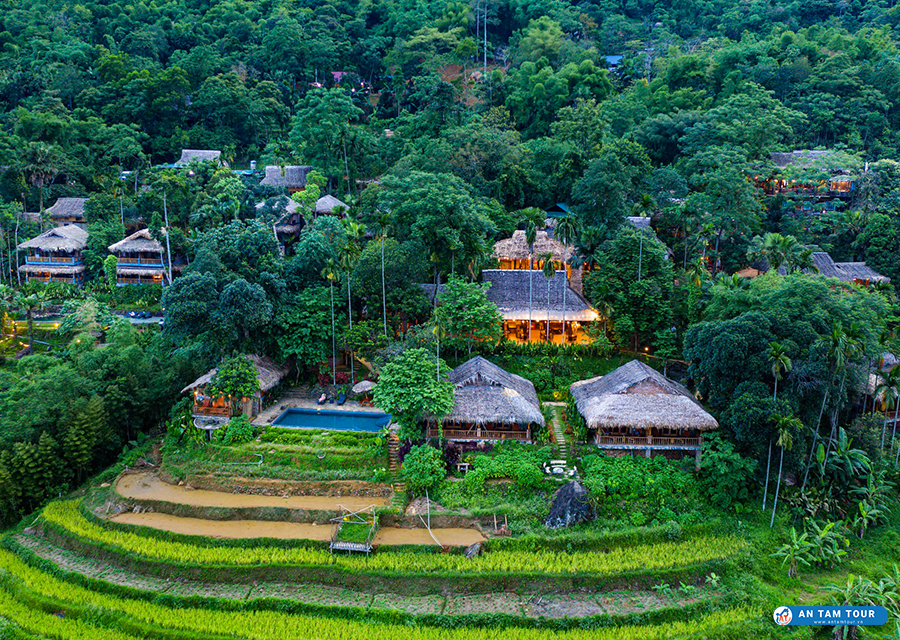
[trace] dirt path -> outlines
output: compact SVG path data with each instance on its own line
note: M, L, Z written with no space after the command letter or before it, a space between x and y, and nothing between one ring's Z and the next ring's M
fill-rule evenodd
M122 513L110 519L117 523L144 526L179 534L205 536L215 538L242 539L260 538L330 540L331 529L329 525L318 525L302 523L249 520L216 521L157 513ZM380 528L372 544L389 546L404 545L435 545L434 541L425 529L388 528ZM486 539L475 529L445 528L431 530L442 546L468 546Z
M341 497L321 496L296 496L286 497L239 494L202 490L188 490L184 487L168 484L159 479L154 473L140 473L122 476L116 484L116 490L122 497L144 500L155 500L195 506L214 507L254 508L261 507L277 507L293 509L339 511L341 505L366 505L385 506L390 504L390 499L382 497L365 497L345 496Z

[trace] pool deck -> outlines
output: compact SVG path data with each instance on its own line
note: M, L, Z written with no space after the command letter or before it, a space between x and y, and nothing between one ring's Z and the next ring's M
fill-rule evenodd
M383 410L373 406L361 406L358 401L348 399L343 406L327 403L323 405L318 405L315 398L310 397L306 391L301 389L293 389L288 392L273 405L265 409L257 415L252 424L259 426L268 426L287 409L292 408L318 410L323 409L332 411L365 412L384 414Z

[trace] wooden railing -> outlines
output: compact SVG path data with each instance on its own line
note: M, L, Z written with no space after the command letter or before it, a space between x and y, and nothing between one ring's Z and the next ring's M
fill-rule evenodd
M82 280L77 279L73 276L62 275L48 276L41 276L28 274L27 279L29 281L33 281L46 283L55 282L59 282L73 284L80 284Z
M193 414L195 415L216 416L231 417L232 411L230 407L204 406L195 405L193 407Z
M126 284L158 284L162 282L162 276L156 276L148 274L147 276L138 277L134 276L117 276L117 284L121 285Z
M157 267L163 267L163 262L158 259L125 258L120 258L117 262L118 265Z
M524 431L512 430L508 431L502 430L470 429L453 429L443 428L443 438L450 440L504 440L529 441L529 431ZM427 434L427 438L437 438L440 434L439 430L435 427L428 427Z
M640 448L671 446L690 447L699 447L701 443L701 438L697 437L665 437L643 436L612 436L600 435L597 439L597 443L601 448L605 445L610 446L622 446Z
M70 264L72 265L81 264L81 257L65 256L26 256L26 264Z

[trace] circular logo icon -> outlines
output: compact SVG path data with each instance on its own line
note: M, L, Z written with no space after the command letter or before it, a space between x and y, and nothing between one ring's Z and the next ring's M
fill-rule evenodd
M792 613L789 607L783 606L778 608L774 612L773 617L776 624L782 626L790 624L792 617Z

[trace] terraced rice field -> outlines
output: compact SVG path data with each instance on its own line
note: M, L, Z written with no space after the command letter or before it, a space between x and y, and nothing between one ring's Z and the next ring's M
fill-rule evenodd
M0 554L0 637L117 640L129 638L202 639L479 640L642 640L680 638L736 639L765 636L761 612L737 604L724 589L703 587L703 577L714 568L719 571L747 549L745 543L733 536L700 534L689 539L591 551L517 550L487 547L481 556L469 559L458 553L379 550L370 557L329 554L323 545L330 535L330 526L278 521L215 521L153 513L124 513L108 522L90 513L76 500L48 504L30 533L15 532L5 537ZM381 529L382 542L434 544L426 530ZM657 593L649 586L666 574L695 584L693 591ZM444 544L464 544L482 536L474 530L434 530ZM222 496L182 490L170 495L210 503ZM117 490L140 494L147 479L132 478ZM283 498L240 496L253 499L268 498L282 504ZM172 489L149 483L153 491ZM578 583L577 590L558 586Z

